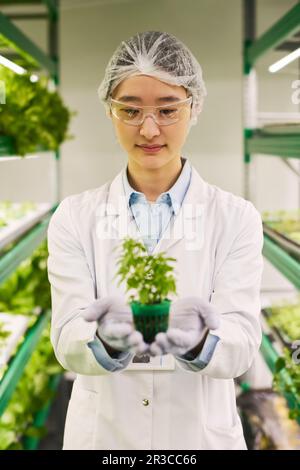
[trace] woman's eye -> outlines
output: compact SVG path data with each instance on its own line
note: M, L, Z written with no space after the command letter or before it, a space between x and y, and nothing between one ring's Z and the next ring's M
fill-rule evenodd
M165 110L160 110L160 112L162 115L169 116L171 114L176 112L178 110L176 109L163 109Z
M130 117L136 116L136 115L139 111L139 110L131 108L127 108L122 110L124 112Z

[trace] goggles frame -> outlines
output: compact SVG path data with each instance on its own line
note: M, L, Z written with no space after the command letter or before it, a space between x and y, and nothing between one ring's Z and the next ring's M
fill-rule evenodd
M185 108L184 104L192 104L192 95L186 99L170 103L165 105L155 106L139 106L133 105L126 103L110 98L110 110L113 116L125 124L137 127L141 126L143 124L146 117L150 116L154 119L155 123L159 126L166 126L174 124L181 120L179 118L172 122L164 124L157 122L157 118L155 114L149 112L145 113L144 110L149 108L155 110L165 109L171 106L177 106L179 103L184 105L180 107ZM129 109L137 109L143 111L143 115L140 122L135 124L129 121L121 119L118 115L113 112L113 108L112 103L116 103L116 104L125 106Z

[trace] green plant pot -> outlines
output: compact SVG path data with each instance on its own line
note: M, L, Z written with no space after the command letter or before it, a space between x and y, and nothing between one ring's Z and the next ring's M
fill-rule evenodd
M168 327L169 316L169 312L171 301L166 299L160 303L154 304L141 304L140 302L134 301L130 303L134 322L136 330L140 331L143 335L144 339L146 343L150 344L154 341L156 333L162 332L166 332Z

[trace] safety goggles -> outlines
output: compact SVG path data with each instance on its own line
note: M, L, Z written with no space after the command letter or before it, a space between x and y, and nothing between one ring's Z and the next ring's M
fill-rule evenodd
M147 116L151 116L158 126L165 126L173 124L184 118L190 110L189 106L192 101L192 97L170 104L159 106L134 106L112 99L110 101L110 108L113 115L123 123L134 126L139 126L143 124L144 120Z

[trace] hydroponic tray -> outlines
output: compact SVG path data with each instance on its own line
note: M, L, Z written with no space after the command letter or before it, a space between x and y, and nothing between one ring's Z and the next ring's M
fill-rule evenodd
M277 327L273 325L271 327L268 322L269 328L270 326L271 331L273 330L280 341L282 345L290 349L291 349L294 342L285 332L281 330ZM262 309L262 313L266 319L267 323L272 314L271 309L265 308L267 309Z
M300 244L290 239L286 236L279 232L271 228L265 223L263 223L263 229L266 235L267 235L286 251L296 258L298 260L300 260Z
M8 244L12 242L22 235L26 232L38 222L51 210L52 206L50 203L39 203L41 204L36 204L36 208L28 213L22 218L11 221L7 226L0 228L0 250L4 248Z
M15 350L16 346L20 339L24 334L28 326L29 319L30 318L22 315L5 313L0 312L0 319L1 331L5 330L4 331L8 333L8 335L5 339L0 336L0 368L7 364Z
M293 135L297 134L296 135L300 133L300 123L298 122L289 122L285 123L274 123L266 124L261 128L259 129L259 133L263 134L272 135Z

